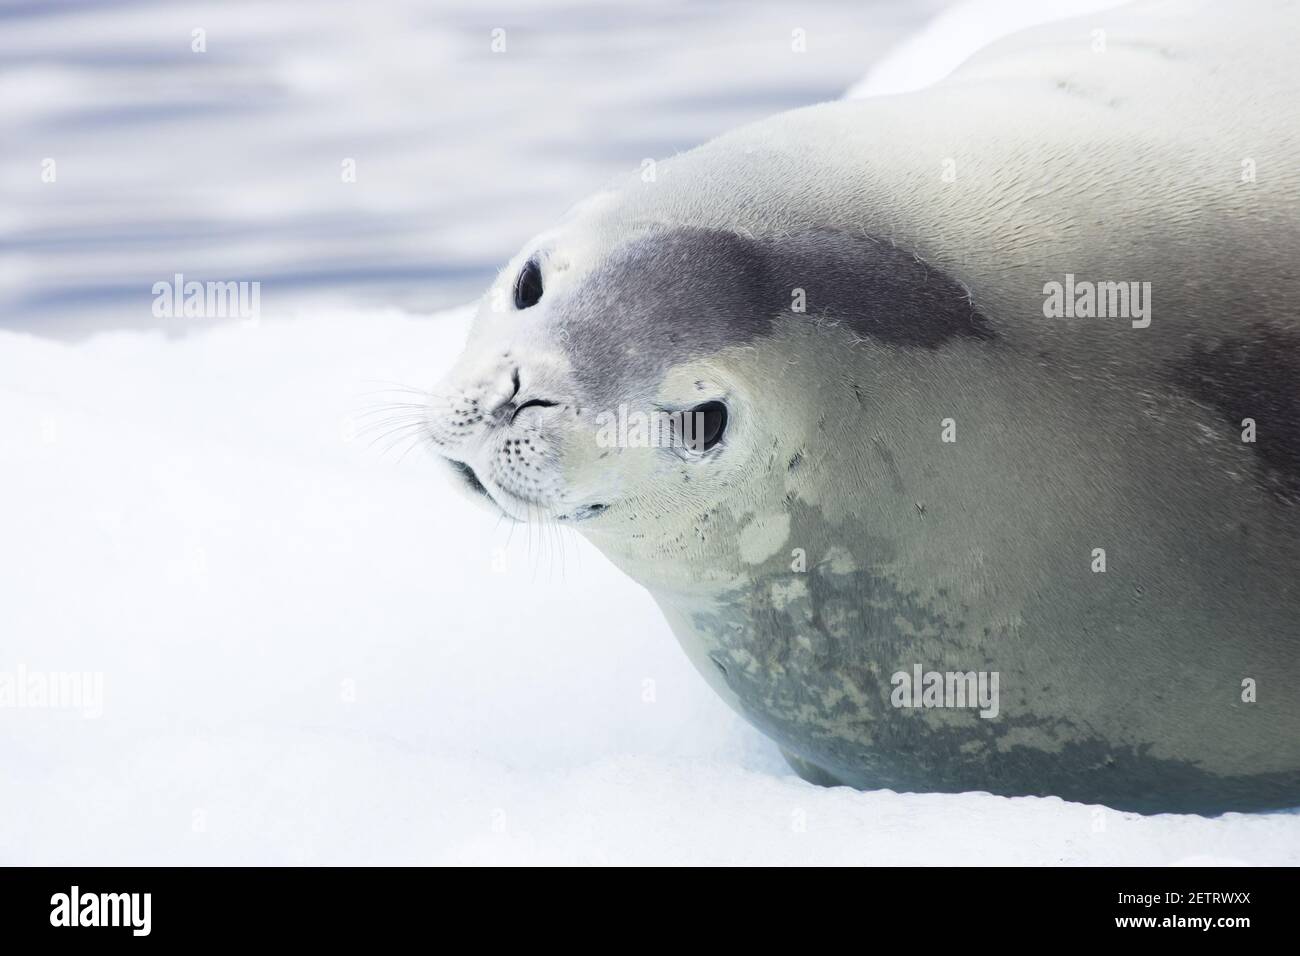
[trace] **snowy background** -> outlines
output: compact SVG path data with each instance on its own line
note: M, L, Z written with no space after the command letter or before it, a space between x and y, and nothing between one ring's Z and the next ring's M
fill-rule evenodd
M0 707L0 863L1059 863L1300 862L1300 814L1141 817L1057 800L819 790L792 776L771 744L723 706L690 667L648 596L575 535L508 527L461 502L429 459L395 435L372 443L369 411L437 378L465 336L468 300L521 241L612 174L778 110L842 94L874 66L857 92L890 92L938 79L990 30L1042 15L1043 3L973 2L950 10L919 34L939 4L784 4L558 4L363 4L15 4L0 7L0 133L0 509L0 673L99 672L105 681L101 715L73 707ZM262 280L262 316L257 323L152 318L150 285L178 270L193 278ZM196 65L188 43L194 25L208 28L208 60ZM508 27L506 60L487 60L488 31ZM807 28L810 53L794 63L788 32ZM358 183L339 183L339 161L358 158ZM57 183L39 183L43 157L59 159Z

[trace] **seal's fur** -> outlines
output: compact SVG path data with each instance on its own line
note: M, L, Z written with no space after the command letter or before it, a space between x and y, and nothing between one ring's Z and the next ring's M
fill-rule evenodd
M1300 24L1295 4L1143 6L1033 31L995 46L938 87L917 94L802 109L732 133L599 196L526 247L502 274L497 290L509 289L526 261L540 262L544 290L536 306L517 312L488 294L466 356L431 411L431 438L509 512L570 521L656 597L688 654L722 696L777 741L808 779L867 787L1054 795L1146 811L1246 809L1300 804L1300 279L1294 265L1300 242L1300 87L1288 48ZM731 411L723 442L704 455L598 445L594 416L618 405L682 408L722 400ZM1067 275L1101 282L1150 282L1152 319L1045 317L1045 287ZM899 708L893 675L924 671L999 674L997 717L967 707Z

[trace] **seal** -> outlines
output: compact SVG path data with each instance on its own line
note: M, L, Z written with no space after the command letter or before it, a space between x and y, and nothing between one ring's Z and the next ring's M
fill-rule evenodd
M427 437L475 496L517 519L571 524L653 594L693 664L728 703L778 743L797 772L817 784L1051 796L1141 811L1219 812L1300 804L1300 281L1292 260L1300 242L1300 85L1287 48L1300 23L1295 6L1256 0L1247 11L1208 3L1143 7L1034 30L995 44L942 84L919 93L800 109L730 133L598 194L525 246L483 297L463 356L428 405Z

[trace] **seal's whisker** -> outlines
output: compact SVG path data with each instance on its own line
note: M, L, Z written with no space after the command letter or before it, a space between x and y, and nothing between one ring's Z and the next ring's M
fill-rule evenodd
M404 441L411 437L418 443L420 435L416 434L412 435L412 431L421 428L421 423L408 423L391 428L369 442L368 447L372 448L378 443L396 435L396 439L384 447L381 454L387 454Z
M405 415L413 417L429 418L432 413L441 413L448 410L425 404L409 403L381 403L367 406L356 410L352 413L352 417L359 420L371 418L375 416L384 414Z
M508 532L506 544L506 548L508 549L511 543L515 529L520 522L512 520ZM502 515L505 516L504 510Z
M565 526L552 515L549 520L554 529L559 551L560 577L561 582L567 581L567 547L572 529Z
M396 464L400 465L409 454L417 448L421 447L425 444L421 439L422 435L418 434L410 436L410 443L398 458Z
M430 406L423 403L383 403L364 408L356 414L361 415L371 415L394 409L409 409L418 410L423 413L428 411Z
M415 418L394 416L383 420L366 423L358 429L358 434L373 434L377 432L385 432L395 427L423 425L423 420Z
M364 384L382 387L377 390L368 394L381 393L391 391L412 393L427 396L432 393L428 390L416 388L405 384L393 382L375 381L371 380Z
M368 420L361 423L361 427L366 428L371 428L391 422L406 421L420 421L424 420L428 417L411 411L402 411L386 410L388 413L385 418ZM378 411L374 414L381 414Z
M407 416L391 416L381 420L364 423L358 427L357 434L362 436L369 435L381 430L400 425L418 425L423 426L428 425L423 416Z

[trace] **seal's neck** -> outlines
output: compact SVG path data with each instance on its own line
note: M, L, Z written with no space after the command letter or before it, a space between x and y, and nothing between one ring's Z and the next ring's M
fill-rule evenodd
M586 537L618 568L646 589L662 603L681 604L707 603L744 586L745 577L735 566L734 541L720 534L715 540L684 541L677 535L640 535L634 538L620 534L587 533Z

